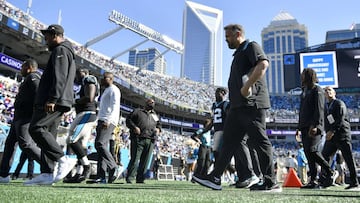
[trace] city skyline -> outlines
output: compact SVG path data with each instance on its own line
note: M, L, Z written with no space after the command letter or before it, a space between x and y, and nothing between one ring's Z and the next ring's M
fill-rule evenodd
M65 4L61 1L48 1L32 0L32 5L30 9L30 14L40 21L46 24L50 24L58 22L59 13L61 13L61 23L65 29L65 35L71 39L82 44L116 27L117 26L108 21L109 13L113 10L117 10L134 19L177 41L182 41L182 18L185 5L185 1L181 0L167 1L169 0L159 0L149 1L145 0L123 1L111 1L101 2L101 7L98 0L80 0ZM238 23L243 25L245 29L247 38L261 43L261 30L269 25L271 21L277 14L283 10L289 13L302 24L308 27L309 35L309 46L325 43L325 36L327 31L342 29L350 29L352 23L356 23L360 22L360 14L357 10L358 1L352 0L345 0L340 3L342 4L329 2L324 0L312 1L308 0L300 1L295 1L277 0L270 4L264 0L255 0L238 3L236 0L230 0L225 3L217 0L192 0L194 2L219 9L224 12L224 25L231 23ZM123 30L118 33L90 47L92 49L102 54L110 57L114 54L126 49L143 40L143 38L127 30ZM179 78L181 65L180 66L181 56L174 52L170 52L165 55L168 66L168 74ZM223 43L223 86L227 86L227 81L233 50L229 50L224 38ZM8 0L8 2L24 11L27 11L27 1L19 0ZM150 42L143 45L138 49L145 49L150 47L154 47L154 43ZM126 53L123 58L119 58L120 61L127 62L128 55Z

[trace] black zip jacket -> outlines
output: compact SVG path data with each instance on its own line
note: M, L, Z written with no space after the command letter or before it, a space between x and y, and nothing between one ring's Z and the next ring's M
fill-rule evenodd
M335 99L326 105L325 116L325 128L326 132L331 131L335 132L334 133L334 137L331 139L335 141L340 140L346 140L351 141L351 129L346 106L344 102L338 99ZM330 123L328 117L331 115L334 121L334 122Z
M34 101L39 84L40 80L40 76L37 72L32 72L24 78L24 81L20 84L18 93L15 100L14 104L15 112L14 116L14 120L23 119L31 119L33 112Z
M157 128L161 129L160 119L157 114L153 111L150 112L144 109L138 109L140 108L136 109L127 117L126 122L127 127L130 129L131 136L134 137L138 136L141 137L153 139L156 139L156 136L154 132L155 128ZM135 135L134 132L135 127L139 127L141 132L141 134L139 135ZM157 121L154 117L156 118L157 116Z
M59 111L69 111L74 103L74 93L73 88L75 76L76 67L75 62L75 54L70 42L64 41L53 49L49 58L46 69L44 71L41 78L35 102L35 105L41 108L45 105L46 102L55 103Z
M300 105L299 120L298 128L301 129L307 129L311 126L316 127L321 131L325 130L324 129L324 108L325 98L324 91L320 86L316 85L314 88L310 89L304 88L301 97Z

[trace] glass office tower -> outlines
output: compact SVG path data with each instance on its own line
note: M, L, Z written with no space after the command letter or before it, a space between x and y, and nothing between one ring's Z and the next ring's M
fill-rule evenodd
M337 30L327 31L326 36L326 43L328 43L338 41L351 39L360 37L360 24L352 24L349 29Z
M139 50L132 50L129 52L129 56L128 63L131 65L148 70L164 74L166 73L166 62L164 58L164 56L160 56L160 52L155 48L148 48L150 49L143 50L137 51Z
M224 38L223 37L223 11L203 5L188 1L186 1L186 5L183 17L183 36L184 52L182 56L181 67L181 76L189 79L207 84L217 85L221 85L222 81L222 46Z
M281 11L278 15L273 18L269 26L263 29L261 34L262 40L262 45L265 52L269 58L270 62L269 68L266 74L269 92L273 94L279 93L280 94L284 93L284 80L291 80L294 78L284 78L283 59L283 54L291 53L295 53L297 50L302 49L308 46L308 33L307 28L303 25L298 23L297 20L288 13L283 11Z

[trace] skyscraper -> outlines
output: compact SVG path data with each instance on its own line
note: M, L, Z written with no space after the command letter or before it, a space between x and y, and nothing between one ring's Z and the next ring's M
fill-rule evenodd
M181 69L181 77L185 77L191 80L214 85L221 85L222 81L222 52L223 32L223 11L203 5L188 1L186 1L186 5L183 17L183 36L184 52L182 56Z
M346 40L360 37L360 24L357 24L353 23L349 29L337 30L327 31L326 36L326 43L328 43L336 41Z
M269 92L272 93L284 93L284 80L291 80L294 78L284 78L283 59L283 54L291 53L295 53L297 50L302 49L308 46L308 32L306 26L302 24L299 24L297 20L287 12L282 11L272 19L269 26L263 29L261 34L262 40L262 45L265 52L270 60L270 65L268 70L266 74L268 84Z
M128 63L131 65L148 70L164 74L166 73L166 62L164 58L164 56L160 56L160 52L155 48L150 48L148 49L139 51L135 49L136 50L132 50L129 52L129 56Z

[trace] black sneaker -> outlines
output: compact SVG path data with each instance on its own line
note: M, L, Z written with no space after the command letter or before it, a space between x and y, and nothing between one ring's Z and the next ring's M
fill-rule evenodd
M282 187L277 184L274 184L270 186L264 183L265 184L256 184L250 187L250 191L255 191L272 192L282 192Z
M319 184L318 184L314 182L309 182L309 183L303 186L301 186L301 189L320 189Z
M84 178L89 178L91 174L91 166L89 165L84 165L83 167L83 171L82 176L86 177Z
M336 171L332 171L331 173L327 174L325 181L320 185L325 188L328 187L332 186L336 183L335 182L336 179L339 175L338 171L334 170Z
M132 181L128 178L126 178L126 183L131 184L132 184Z
M114 168L109 171L108 178L108 183L112 183L118 178L115 176L116 168L117 167Z
M349 185L343 189L347 190L360 190L359 184L351 184Z
M63 179L63 183L78 183L78 181L77 181L80 175L81 174L75 174L74 176L69 178L67 177Z
M87 180L86 183L89 184L106 184L106 179L104 178L97 178L99 179L95 179Z
M210 188L214 190L222 190L221 183L221 179L217 177L210 175L205 176L201 177L198 175L194 175L192 178L193 180L203 186Z

